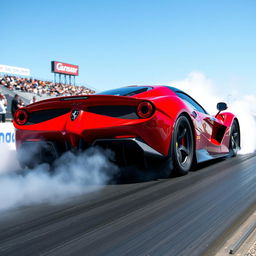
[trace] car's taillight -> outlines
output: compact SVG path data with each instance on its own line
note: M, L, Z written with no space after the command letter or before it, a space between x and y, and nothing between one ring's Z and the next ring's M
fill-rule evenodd
M15 122L19 125L24 125L28 120L28 112L26 110L22 109L18 109L15 113Z
M152 103L148 102L144 101L146 102L142 102L138 105L137 110L137 115L141 118L148 118L152 116L154 112L154 107Z

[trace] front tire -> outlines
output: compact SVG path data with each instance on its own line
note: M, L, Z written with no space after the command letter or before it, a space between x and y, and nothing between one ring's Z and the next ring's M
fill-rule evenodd
M231 128L230 139L229 149L230 155L231 157L235 157L240 149L240 134L239 125L237 120L234 120Z

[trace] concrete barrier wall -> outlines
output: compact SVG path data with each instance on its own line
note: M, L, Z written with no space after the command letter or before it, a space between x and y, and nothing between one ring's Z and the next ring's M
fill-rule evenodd
M2 147L7 146L9 149L14 150L16 149L15 142L15 129L12 122L7 122L5 123L0 123L0 147Z

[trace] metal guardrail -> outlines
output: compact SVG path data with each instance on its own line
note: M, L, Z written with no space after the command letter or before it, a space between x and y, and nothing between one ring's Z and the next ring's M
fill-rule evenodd
M237 251L246 240L253 232L256 228L256 222L252 224L245 230L245 231L239 239L232 245L230 249L229 254L235 254Z

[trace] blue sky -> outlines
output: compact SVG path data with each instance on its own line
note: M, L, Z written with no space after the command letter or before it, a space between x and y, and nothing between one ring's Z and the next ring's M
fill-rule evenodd
M133 84L166 84L174 80L184 79L191 71L201 71L218 86L226 91L234 86L237 90L256 93L256 0L250 0L189 0L160 0L156 1L132 0L50 1L5 1L1 2L0 28L1 32L0 45L0 64L11 65L30 68L33 76L46 79L53 79L53 75L50 71L50 60L56 60L80 65L80 75L77 79L78 82L100 90Z

